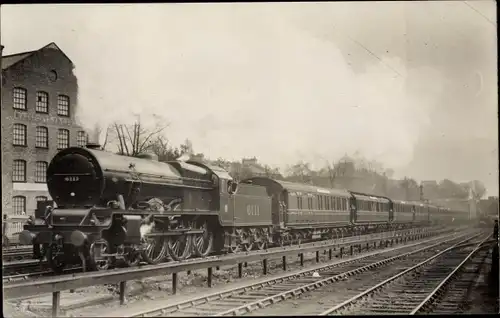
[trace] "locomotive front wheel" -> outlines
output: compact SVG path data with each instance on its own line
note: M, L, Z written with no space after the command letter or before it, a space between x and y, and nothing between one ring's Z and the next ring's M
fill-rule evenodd
M47 248L47 258L49 262L49 264L52 270L56 273L62 273L66 264L64 253L61 246L60 246L56 244L53 244Z
M194 235L193 240L194 251L196 256L204 257L210 254L212 250L213 245L214 241L214 233L211 232L207 221L197 221L195 227L196 229L203 230L203 233Z
M167 251L167 241L164 237L160 237L154 238L155 237L147 239L146 247L141 253L142 259L151 265L155 265L159 263L165 259Z
M90 245L89 252L89 265L90 269L100 271L109 269L113 261L111 257L102 257L101 254L105 253L109 253L109 246L107 242L103 241L104 242L95 242Z

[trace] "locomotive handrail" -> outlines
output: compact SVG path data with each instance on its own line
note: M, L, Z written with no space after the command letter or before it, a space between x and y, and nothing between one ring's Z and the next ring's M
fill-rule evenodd
M15 223L19 222L26 221L30 218L30 215L7 215L7 218L3 218L2 221L2 222L7 223Z

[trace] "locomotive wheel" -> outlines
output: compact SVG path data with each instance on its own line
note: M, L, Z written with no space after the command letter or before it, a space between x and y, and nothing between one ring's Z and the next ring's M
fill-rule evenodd
M173 260L177 261L181 261L190 257L191 255L191 244L192 239L191 235L180 235L178 236L171 236L168 238L167 245L168 254Z
M210 254L212 250L213 245L214 241L214 234L210 230L207 221L198 221L195 228L205 231L201 234L195 234L193 237L193 243L194 251L196 256L204 257Z
M62 273L66 264L64 256L64 252L61 250L61 246L60 246L56 244L53 244L48 247L47 252L47 258L49 262L51 269L56 273Z
M267 245L267 240L266 233L261 229L257 229L257 239L255 242L255 244L258 250L262 250L266 249Z
M241 239L241 241L246 241L243 243L241 243L241 245L246 252L251 251L253 246L252 238L246 230L242 230L241 235L240 233Z
M141 251L141 255L142 259L148 263L148 264L153 265L157 264L164 260L167 252L167 239L163 237L153 237L147 239L146 244L146 248Z
M238 244L234 245L231 245L229 248L232 254L233 253L238 253L240 250L240 245L236 245Z
M102 257L101 254L110 252L109 246L106 241L98 241L94 242L90 245L89 252L89 266L91 270L98 270L96 271L108 270L111 266L114 260L110 257Z
M300 245L302 242L302 234L300 233L295 233L294 236L294 242L296 245Z
M283 234L285 235L281 235L278 240L279 245L282 247L290 245L292 242L292 238L290 234Z

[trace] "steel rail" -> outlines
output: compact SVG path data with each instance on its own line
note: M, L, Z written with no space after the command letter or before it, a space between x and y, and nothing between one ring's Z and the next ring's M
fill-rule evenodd
M470 253L467 256L459 265L455 267L453 271L433 290L429 294L425 299L410 312L410 315L414 315L418 313L418 312L427 308L435 301L438 296L438 293L448 286L452 280L456 275L463 267L482 247L487 246L490 236L489 236L478 244L474 250Z
M433 238L428 240L385 250L373 252L331 264L326 264L312 267L292 274L286 274L259 282L254 282L242 287L236 287L202 296L193 298L165 306L163 304L152 309L144 310L130 314L130 310L126 315L135 317L148 316L155 312L162 314L174 312L178 310L189 308L196 305L200 305L215 301L224 299L230 296L238 295L238 293L253 291L264 287L286 282L290 282L295 279L299 279L306 278L315 272L321 272L341 266L348 265L367 258L400 250L405 249L435 241L453 237L453 241L471 233L461 235L453 234L442 237ZM256 305L270 301L273 303L278 302L272 300L283 299L287 299L285 294L294 296L299 294L306 290L310 290L325 284L326 281L330 280L334 281L351 275L360 270L373 267L375 263L372 262L365 266L358 267L351 271L341 273L322 280L316 279L312 282L298 288L294 288L283 293L266 298L241 306L220 314L225 315L233 311L238 311L246 307L251 308ZM395 259L405 256L401 254L389 259ZM442 241L432 246L443 244Z
M245 304L239 307L230 309L219 313L214 316L238 315L242 311L250 312L254 308L260 309L261 308L268 304L273 304L279 301L287 298L287 296L296 296L308 291L318 288L336 281L343 278L351 276L370 269L376 268L382 265L384 265L405 257L409 255L418 253L440 245L447 242L442 242L441 242L412 251L375 262L343 273L328 277L324 279L295 288L251 303ZM478 236L477 234L464 240L456 244L461 244L470 240ZM455 240L458 238L453 238L449 240ZM458 236L461 237L468 235Z
M372 287L362 292L339 304L321 313L320 316L324 316L329 315L336 311L340 310L353 303L359 299L386 285L391 282L392 282L408 273L413 271L417 269L448 252L457 248L462 248L468 244L458 243L442 251L419 263L395 275ZM480 245L490 237L487 237L479 243ZM479 234L474 237L480 236Z

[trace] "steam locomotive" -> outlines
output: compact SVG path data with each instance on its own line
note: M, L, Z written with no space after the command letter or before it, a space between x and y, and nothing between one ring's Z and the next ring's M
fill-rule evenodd
M262 249L272 246L299 244L306 241L321 240L438 223L466 220L469 216L439 207L421 203L398 201L389 198L339 189L329 189L260 177L245 179L238 183L222 168L194 161L158 162L152 155L144 155L139 158L127 157L100 150L90 144L87 148L73 147L62 150L54 156L47 169L48 189L57 207L50 206L30 219L20 234L21 244L33 244L34 257L47 259L54 270L60 272L69 264L83 264L84 270L104 270L114 266L133 266L141 262L156 264L168 259L179 261L192 257L204 257L213 253L235 253L241 250Z

